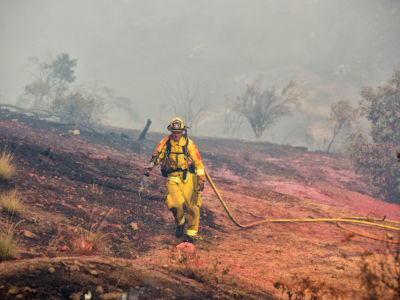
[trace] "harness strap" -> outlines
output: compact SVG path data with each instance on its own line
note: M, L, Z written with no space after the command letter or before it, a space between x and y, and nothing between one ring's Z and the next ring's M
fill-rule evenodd
M178 172L187 172L188 170L189 169L176 168L178 169L173 169L167 172L169 175L169 173Z
M167 147L165 155L168 156L167 160L168 159L170 154L184 154L186 158L186 160L188 160L187 149L189 138L185 134L186 143L182 148L183 152L171 152L171 137L168 138L166 145ZM183 172L184 174L184 178L186 178L186 174L188 170L189 169L176 168L178 169L174 169L164 173L168 174L167 175L174 172ZM189 166L189 163L188 164Z
M185 138L186 140L186 144L183 146L182 147L183 152L171 152L171 143L170 141L171 137L169 137L169 140L168 138L166 145L167 143L166 155L173 154L185 154L183 155L187 156L187 148L189 139L186 134Z

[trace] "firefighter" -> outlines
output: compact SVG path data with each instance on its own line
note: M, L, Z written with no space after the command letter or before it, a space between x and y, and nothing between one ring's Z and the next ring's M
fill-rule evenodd
M187 135L187 128L182 119L176 117L172 119L167 129L172 133L160 141L150 159L149 164L145 170L145 176L149 176L154 166L160 164L162 175L168 178L167 185L168 192L166 198L166 204L168 208L172 213L176 224L176 230L175 234L177 238L183 237L186 218L185 219L183 205L185 205L188 228L185 235L184 241L193 243L197 239L199 223L201 200L200 195L204 188L205 174L204 168L199 151L193 141Z

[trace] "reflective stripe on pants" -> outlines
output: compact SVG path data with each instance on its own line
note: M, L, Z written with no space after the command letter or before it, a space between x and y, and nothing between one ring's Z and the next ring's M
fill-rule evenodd
M186 234L189 236L193 237L197 236L197 230L187 230Z

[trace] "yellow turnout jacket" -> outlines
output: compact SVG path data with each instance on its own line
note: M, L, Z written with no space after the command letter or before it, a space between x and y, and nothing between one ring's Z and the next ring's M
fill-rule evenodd
M168 176L171 177L178 177L182 178L183 170L187 170L189 173L189 166L192 162L195 167L195 174L200 177L205 176L204 168L199 151L193 141L188 137L182 136L179 142L175 142L170 135L165 138L159 142L152 156L151 162L153 160L155 166L159 164L164 158L167 153L167 144L169 139L171 146L170 151L168 157L171 169L171 171ZM186 146L186 154L184 150Z

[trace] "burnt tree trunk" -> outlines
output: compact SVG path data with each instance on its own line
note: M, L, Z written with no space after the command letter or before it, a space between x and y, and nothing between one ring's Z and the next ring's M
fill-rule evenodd
M144 128L139 136L138 140L144 140L146 136L148 130L151 124L151 120L149 119L147 119L147 122Z

